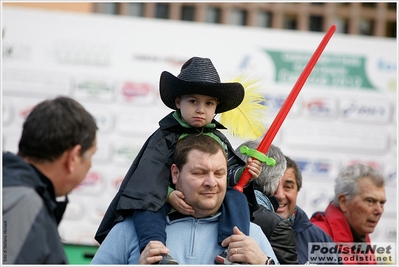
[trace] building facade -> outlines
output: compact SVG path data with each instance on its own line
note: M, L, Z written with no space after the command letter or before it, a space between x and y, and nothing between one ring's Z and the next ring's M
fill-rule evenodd
M3 6L17 6L29 8L39 8L90 13L101 13L115 15L177 20L197 22L236 25L305 31L325 32L333 24L337 24L337 32L348 34L395 38L397 34L397 1L393 2L301 2L295 3L273 2L172 2L80 2L36 2L27 2L21 3L3 2Z

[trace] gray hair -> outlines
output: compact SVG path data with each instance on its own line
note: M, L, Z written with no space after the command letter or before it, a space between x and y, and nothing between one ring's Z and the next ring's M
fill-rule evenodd
M381 187L385 186L385 179L383 175L376 169L370 166L359 163L358 164L347 166L342 168L335 180L335 194L332 200L335 206L339 205L338 199L339 195L344 195L351 199L358 194L358 186L359 180L368 177L376 187Z
M276 165L272 167L269 166L265 163L262 164L262 170L258 178L254 180L255 185L257 185L265 195L269 196L273 196L275 191L277 190L278 185L279 181L283 176L286 169L286 165L287 163L284 155L281 150L277 147L272 144L265 155L272 158L276 160ZM249 156L241 154L240 149L243 145L253 149L257 148L260 142L259 140L255 141L251 140L252 141L247 141L241 144L235 151L240 158L246 162Z

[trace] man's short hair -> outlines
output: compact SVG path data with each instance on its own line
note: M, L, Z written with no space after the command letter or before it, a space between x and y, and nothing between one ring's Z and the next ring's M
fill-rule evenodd
M39 161L53 161L57 159L66 151L79 144L82 146L81 155L94 145L94 141L96 136L97 126L95 120L92 115L83 108L83 106L73 99L68 97L61 96L54 99L43 101L34 107L24 122L22 134L19 143L19 149L18 154L22 157L27 157Z
M180 170L187 162L187 156L190 151L196 149L205 153L211 154L212 155L217 154L219 150L221 150L226 160L226 167L227 165L227 156L222 146L213 138L205 134L190 134L181 139L177 142L174 154L174 163Z
M287 163L287 170L288 168L292 168L294 169L295 177L298 189L299 192L302 186L302 176L301 171L298 165L295 161L290 158L286 156L285 156Z
M286 160L284 155L278 147L271 145L267 151L266 155L276 160L276 165L271 167L264 163L262 165L262 169L260 174L258 178L254 180L255 187L262 191L266 196L273 196L278 186L279 181L283 176L286 169ZM249 156L241 154L240 149L243 145L253 149L257 148L260 142L259 140L255 141L251 140L252 141L247 141L241 144L235 151L240 158L246 162Z
M376 187L381 187L385 186L385 179L381 172L374 168L368 165L358 163L356 164L347 166L342 168L335 180L335 193L333 198L333 202L337 207L339 204L338 197L342 194L347 196L350 200L358 194L358 186L359 180L368 177Z

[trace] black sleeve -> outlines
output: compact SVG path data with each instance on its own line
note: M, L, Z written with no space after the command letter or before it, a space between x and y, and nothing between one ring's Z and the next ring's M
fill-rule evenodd
M277 258L281 264L299 264L297 255L295 235L292 229L289 221L274 213L270 211L263 206L259 204L259 209L254 212L254 218L253 222L259 225L269 241Z
M274 251L281 265L282 264L299 264L297 255L295 235L288 220L285 219L280 221L275 227L270 237L269 241L272 245Z

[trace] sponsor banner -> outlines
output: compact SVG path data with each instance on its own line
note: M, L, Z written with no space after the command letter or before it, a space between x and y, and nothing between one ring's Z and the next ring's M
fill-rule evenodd
M2 126L5 127L11 124L13 117L13 107L12 103L6 102L4 103L2 103Z
M387 185L390 186L395 187L397 184L397 166L393 164L391 165L387 165L387 167L385 169L385 174Z
M306 207L306 212L310 218L314 212L320 211L324 211L332 199L334 195L334 188L331 184L324 180L324 182L307 182L303 184L303 189L299 193L298 199L301 198L303 203L304 203L303 207ZM314 189L317 188L317 190Z
M304 101L303 106L304 112L304 116L308 117L309 118L315 118L330 119L334 119L336 118L338 114L337 101L335 98L331 97L307 97Z
M343 162L343 166L350 165L354 165L358 163L364 164L372 167L377 169L378 170L382 172L383 170L383 164L378 161L374 159L370 160L353 159L349 159L351 160L345 161Z
M104 176L103 172L97 171L92 168L87 174L82 182L77 186L76 186L72 192L72 194L97 195L101 195L105 185Z
M85 206L83 202L76 201L72 202L70 200L72 199L69 199L68 205L63 216L63 220L72 221L77 221L82 220L84 219L85 211Z
M22 129L18 130L13 129L11 130L6 129L2 129L2 140L1 138L2 143L2 147L3 151L9 151L13 153L17 153L18 151L18 145L20 140L21 134Z
M285 95L264 94L266 101L265 105L267 108L267 113L271 114L275 114L278 113L285 101L287 97L287 95L286 95ZM302 106L302 97L298 96L295 102L292 106L288 115L290 118L294 118L299 116L302 109L301 104Z
M81 102L84 106L91 114L95 119L99 130L98 133L101 134L108 134L112 133L114 129L115 119L116 115L113 109L109 108L105 109L103 105L96 105L88 104Z
M125 166L133 162L138 153L141 148L142 147L125 144L116 144L113 153L113 160L115 164Z
M361 88L367 90L375 90L375 86L371 84L365 71L365 64L366 60L365 56L348 55L340 54L333 54L326 52L328 53L323 53L311 73L307 81L307 85L340 88L338 87L351 88ZM272 59L276 70L275 77L275 81L278 83L287 83L291 84L295 83L297 79L313 54L309 53L306 53L298 51L274 51L265 49L265 51Z
M122 135L131 136L148 136L154 132L159 126L158 121L172 111L165 108L161 109L157 108L139 107L135 107L134 109L127 107L119 109L115 121L115 130Z
M120 138L113 140L112 155L111 161L114 166L125 167L127 171L133 161L139 152L141 148L145 141L143 141L134 135L130 138L126 137Z
M284 141L284 145L291 146L302 149L307 149L342 152L373 153L379 154L388 152L389 136L384 129L369 129L337 127L337 125L329 124L323 124L315 125L315 124L310 127L304 127L298 126L284 127L282 133Z
M105 136L98 134L97 137L97 148L96 152L93 156L93 162L95 162L95 165L100 164L107 164L111 162L112 156L112 150L113 146L111 140L109 139Z
M281 108L300 73L324 35L320 33L208 24L94 14L71 14L28 9L4 8L2 12L3 42L2 82L3 126L3 149L16 153L23 121L34 105L40 101L59 95L70 96L84 105L95 118L99 127L97 144L98 149L93 158L91 174L70 196L70 217L77 216L79 220L63 220L59 229L64 240L76 243L94 242L93 237L103 213L116 193L125 174L144 142L159 126L158 121L172 111L164 105L159 96L159 79L163 70L178 76L183 63L192 56L208 57L212 60L221 78L225 82L244 74L259 81L261 93L265 95L266 116L264 125L269 126ZM391 38L374 38L366 36L349 36L335 33L297 98L273 142L288 156L299 161L303 174L303 187L298 196L298 202L308 215L326 208L333 194L334 178L343 164L355 160L377 163L388 177L385 212L376 229L373 241L392 241L397 228L396 195L397 130L397 41ZM222 130L234 148L246 141L230 135L227 130ZM202 36L208 36L208 42L203 43ZM232 35L241 37L231 42Z
M343 121L354 122L360 122L370 124L387 124L391 122L392 114L392 106L389 99L380 99L382 100L374 99L355 99L342 99L340 102L339 112L340 116Z
M82 99L94 101L112 101L114 97L114 93L115 87L113 79L108 79L97 77L91 78L78 78L74 81L73 86L73 96L78 99Z
M16 96L8 97L10 96L2 97L2 110L6 113L1 116L3 121L3 115L5 120L3 122L5 127L3 129L3 140L7 140L7 149L12 152L16 153L17 151L20 135L21 137L23 123L30 112L35 105L44 99L33 97L14 97ZM3 150L5 150L5 143L3 143Z
M309 263L317 264L320 263L335 264L339 262L343 262L346 264L371 264L375 263L384 264L396 264L396 244L392 242L376 243L372 244L362 243L341 243L327 242L323 243L317 242L310 242L308 245L308 259Z
M28 44L20 43L15 43L3 42L2 45L2 63L4 64L8 64L9 62L16 61L29 61L31 58L31 49L32 49Z
M155 104L157 100L157 96L156 87L152 83L136 81L127 80L122 82L118 85L117 92L117 101L121 103L137 105L142 105L142 106L151 104Z
M50 54L55 62L62 65L73 65L98 66L102 67L110 65L112 50L112 46L109 41L109 43L92 42L82 41L73 41L65 39L66 40L59 40L52 42L48 49Z
M68 75L64 74L56 73L49 71L38 71L27 69L16 69L6 68L3 64L2 77L2 90L5 95L32 96L38 96L45 97L50 95L54 96L61 95L70 95L70 90L71 80Z
M324 177L333 177L333 172L338 166L338 165L337 161L329 159L321 159L297 158L293 157L293 159L298 165L300 169L303 176L307 177L311 176Z
M396 216L397 218L396 211L396 203L386 203L385 207L392 205L390 204L395 204L395 207L394 207L390 210L385 209L383 214L379 222L377 227L375 228L373 233L370 234L370 238L372 242L372 243L380 241L383 242L396 242L397 240L397 229ZM394 190L392 190L392 194L397 192ZM387 192L387 193L391 193L391 192Z

